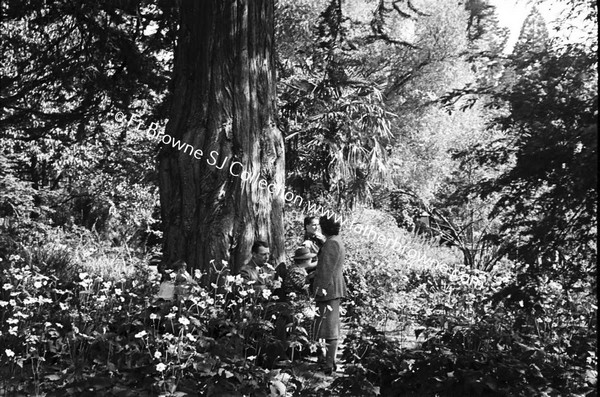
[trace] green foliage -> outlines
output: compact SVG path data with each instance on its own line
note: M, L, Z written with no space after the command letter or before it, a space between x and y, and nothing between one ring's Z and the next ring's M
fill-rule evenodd
M292 388L302 387L290 375L266 369L278 356L277 344L281 343L273 334L277 316L282 312L268 292L257 297L251 286L243 284L241 277L222 274L219 284L208 288L194 287L188 301L150 303L150 298L157 288L157 274L138 264L135 278L107 280L86 272L79 273L75 281L66 284L53 275L47 276L36 266L26 265L20 257L10 258L10 266L1 275L3 285L0 294L1 342L4 349L1 354L3 389L9 393L25 392L77 395L88 389L103 394L119 393L129 388L129 395L191 393L216 396L229 392L253 393L266 390L269 380L283 380ZM308 345L308 332L302 325L305 311L294 306L289 348L299 351Z
M498 225L481 229L483 240L501 248L493 256L510 258L524 264L532 275L549 274L561 282L571 283L595 273L597 253L594 242L597 237L596 225L597 177L597 33L592 25L597 24L597 9L588 3L572 4L571 14L562 21L566 27L573 22L572 17L578 18L581 40L577 43L569 43L560 38L550 41L541 19L534 9L524 28L515 54L507 58L497 57L479 72L477 84L460 91L460 95L450 95L444 99L455 104L457 98L462 98L463 109L472 108L476 99L482 98L485 106L494 109L489 127L491 135L480 142L458 151L458 157L464 166L479 167L478 174L473 180L454 179L463 186L446 198L463 198L463 202L478 202L476 196L495 205L490 209L484 208L482 215L486 214ZM468 93L477 95L466 99L462 94Z
M406 299L406 289L409 271L420 272L445 264L460 263L460 255L448 248L436 247L436 243L411 234L399 229L391 216L374 210L355 211L352 221L352 225L342 230L342 234L346 248L346 267L345 274L349 291L347 306L347 318L353 326L368 324L379 329L403 329L413 325L413 315L417 308L414 303Z
M597 73L592 67L597 64L597 54L583 45L568 45L567 47L538 53L529 53L518 59L516 65L522 72L513 87L498 95L498 100L509 106L509 113L497 119L496 124L506 130L508 136L489 147L477 147L477 154L480 164L492 167L509 159L514 165L497 177L480 185L479 191L485 196L496 193L500 195L492 215L501 215L503 224L498 238L504 240L504 252L528 265L531 272L541 271L556 274L569 274L575 280L594 272L597 254L595 244L597 236L595 222L597 210L597 82Z
M169 60L165 53L173 46L175 8L165 5L140 4L137 10L120 3L74 5L67 2L49 3L32 2L20 3L3 4L2 52L6 59L2 66L2 133L0 137L0 180L3 187L0 199L0 216L10 219L0 226L10 225L9 235L13 246L44 233L48 227L82 225L95 230L117 244L143 245L156 222L153 218L158 195L153 185L153 151L149 141L130 133L131 127L118 126L110 120L117 109L141 111L158 114L165 99Z
M30 170L28 156L42 156L32 152L34 146L24 149L9 139L0 139L0 144L8 148L0 161L4 165L0 180L4 188L0 194L0 206L4 220L0 225L7 233L14 247L20 243L28 245L34 240L42 240L50 228L64 227L70 229L79 225L94 231L117 245L129 245L145 251L145 244L156 234L157 190L154 186L154 173L150 170L153 163L152 147L148 139L139 132L135 134L119 130L115 124L107 120L108 131L103 140L80 143L65 146L59 143L43 155L59 160L43 167L47 181L36 181ZM113 149L117 144L120 150L113 154Z
M445 1L277 1L278 123L286 138L287 182L294 191L331 209L372 202L390 213L357 209L342 231L347 250L346 277L350 291L345 316L350 328L344 349L345 373L328 389L315 390L295 369L274 371L286 354L303 354L317 346L308 336L312 309L306 301L277 302L272 296L257 297L241 280L223 271L214 285L195 288L188 300L174 304L151 301L159 282L147 268L147 241L159 238L154 144L132 126L112 122L117 109L161 121L169 100L167 85L177 22L177 5L166 2L106 2L84 4L33 2L3 4L0 48L6 59L2 66L0 157L0 363L1 393L43 395L185 395L265 395L270 380L282 380L295 395L561 395L594 395L597 376L597 297L592 293L597 255L597 35L577 45L549 41L539 14L531 13L512 57L499 56L507 40L487 1L471 0L462 5ZM447 248L397 228L414 229L414 211L426 208L453 227L457 248ZM286 250L291 253L301 240L303 215L286 209ZM457 99L446 92L462 87L484 101L457 100L465 112L444 113L437 102ZM572 15L585 11L588 23L597 26L595 3L573 4ZM288 327L287 343L277 337L282 328ZM393 236L399 242L393 249L386 240Z
M554 395L559 396L594 395L597 379L597 342L595 336L597 313L597 299L583 289L578 292L568 292L562 284L546 280L536 283L541 288L539 300L532 302L522 301L526 295L513 291L513 296L494 296L493 291L502 291L514 283L515 269L504 266L495 273L474 271L463 266L437 268L430 272L411 275L406 287L413 297L415 306L422 308L415 318L422 327L415 330L415 334L424 340L417 348L408 349L402 341L378 331L370 325L365 325L349 334L345 342L344 359L347 364L345 376L336 380L333 385L338 393L351 393L363 388L364 395L449 396L475 395L522 396Z
M174 39L176 8L164 3L130 5L117 2L83 3L74 4L67 1L51 2L11 2L3 4L0 48L5 60L2 67L2 108L6 110L0 122L5 137L11 136L24 142L45 138L47 143L55 140L66 144L99 135L102 130L101 124L106 114L115 108L126 109L136 100L155 100L155 94L166 90L169 62L161 53L172 48Z

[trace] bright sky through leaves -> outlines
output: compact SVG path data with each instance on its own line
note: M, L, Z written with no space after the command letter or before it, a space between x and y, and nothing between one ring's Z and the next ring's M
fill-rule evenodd
M561 19L566 11L566 5L562 2L555 0L544 0L540 1L522 0L490 0L490 4L495 5L500 25L510 29L510 35L503 53L508 54L512 52L517 41L524 22L534 5L548 24L548 32L551 37L559 37L569 42L581 42L586 36L582 18L578 18L566 26Z

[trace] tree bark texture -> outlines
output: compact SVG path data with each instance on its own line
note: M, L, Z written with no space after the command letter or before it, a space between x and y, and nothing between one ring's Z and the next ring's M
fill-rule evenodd
M259 180L264 179L269 184L283 187L285 175L283 138L275 123L276 107L274 56L274 0L181 0L179 40L175 54L172 109L165 133L202 151L201 159L163 142L159 158L160 196L164 235L163 261L167 266L177 259L184 259L190 268L206 271L212 268L210 261L214 258L217 268L225 259L235 273L250 257L251 244L258 239L268 242L276 264L284 260L283 198L284 190L259 188ZM255 176L251 181L243 181L239 175L242 169Z

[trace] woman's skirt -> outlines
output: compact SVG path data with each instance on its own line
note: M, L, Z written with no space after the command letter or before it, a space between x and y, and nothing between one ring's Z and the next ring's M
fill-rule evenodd
M316 301L318 315L315 318L313 334L315 339L339 339L340 333L340 298L326 301Z

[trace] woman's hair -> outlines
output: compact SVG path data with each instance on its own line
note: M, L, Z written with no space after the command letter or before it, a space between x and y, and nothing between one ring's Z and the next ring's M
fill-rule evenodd
M339 233L341 228L341 224L340 223L335 221L332 217L322 216L321 216L319 220L321 231L326 235L332 236L340 234Z
M312 223L313 220L318 218L315 216L308 216L304 218L304 227L305 227Z

